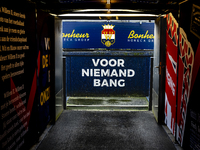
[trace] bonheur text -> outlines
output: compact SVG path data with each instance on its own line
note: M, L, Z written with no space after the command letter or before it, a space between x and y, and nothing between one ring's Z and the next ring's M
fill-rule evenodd
M110 60L104 59L92 59L92 61L94 68L86 69L82 69L82 77L95 77L97 78L93 79L93 86L96 87L125 87L125 78L129 78L134 77L135 73L136 72L132 69L126 69L125 67L125 63L124 59L108 59ZM101 68L104 67L108 67L104 69ZM96 67L99 67L100 65L101 69ZM103 79L102 78L102 77L107 77ZM117 68L115 67L120 68L119 69L115 69ZM114 69L111 68L114 67L116 68L112 68Z

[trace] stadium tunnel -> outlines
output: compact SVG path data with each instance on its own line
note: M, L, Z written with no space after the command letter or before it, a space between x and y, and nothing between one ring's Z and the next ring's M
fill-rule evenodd
M1 149L28 149L34 145L50 125L54 125L64 110L107 110L134 111L143 110L152 112L158 124L165 124L176 142L185 149L199 149L200 112L198 108L198 88L200 80L198 59L200 55L200 3L193 0L178 0L174 1L166 0L70 0L33 0L11 1L1 0L0 5L0 36L1 89L0 116L1 114L0 133Z

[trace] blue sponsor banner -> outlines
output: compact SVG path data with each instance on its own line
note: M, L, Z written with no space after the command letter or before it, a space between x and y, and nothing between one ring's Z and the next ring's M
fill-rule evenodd
M145 57L113 56L97 56L93 55L83 56L77 56L67 56L66 62L67 76L67 95L70 96L149 96L150 62L150 57Z
M153 49L154 47L154 23L150 23L144 22L143 23L137 22L72 22L64 21L63 24L63 31L62 35L63 39L63 48L66 49L90 49L94 48L107 49Z

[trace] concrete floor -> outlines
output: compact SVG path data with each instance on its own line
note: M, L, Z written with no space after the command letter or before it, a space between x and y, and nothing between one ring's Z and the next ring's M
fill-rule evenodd
M120 110L127 111L147 111L149 108L149 103L146 97L69 97L67 101L67 109L78 110L83 110L88 111L86 110L101 111L122 111Z
M125 106L130 105L128 106L133 105L148 105L148 102L146 97L69 97L68 102L67 100L67 104L68 106L73 105L101 105L105 106L110 105L118 105L122 106L127 105Z
M61 115L58 120L41 143L38 148L38 150L174 150L176 149L174 145L164 130L162 126L157 124L151 111L130 111L132 112L124 111L83 111L65 110Z

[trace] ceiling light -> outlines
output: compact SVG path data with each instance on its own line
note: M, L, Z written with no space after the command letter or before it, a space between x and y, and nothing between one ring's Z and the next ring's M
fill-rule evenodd
M122 9L84 9L82 10L77 10L72 12L85 12L98 11L98 12L101 11L106 11L110 10L112 12L142 12L138 10Z
M98 16L103 17L117 17L115 16L122 17L158 17L158 15L150 14L79 14L75 13L77 14L61 14L57 16L64 17L100 17Z
M48 13L51 15L57 17L57 15L56 14Z

